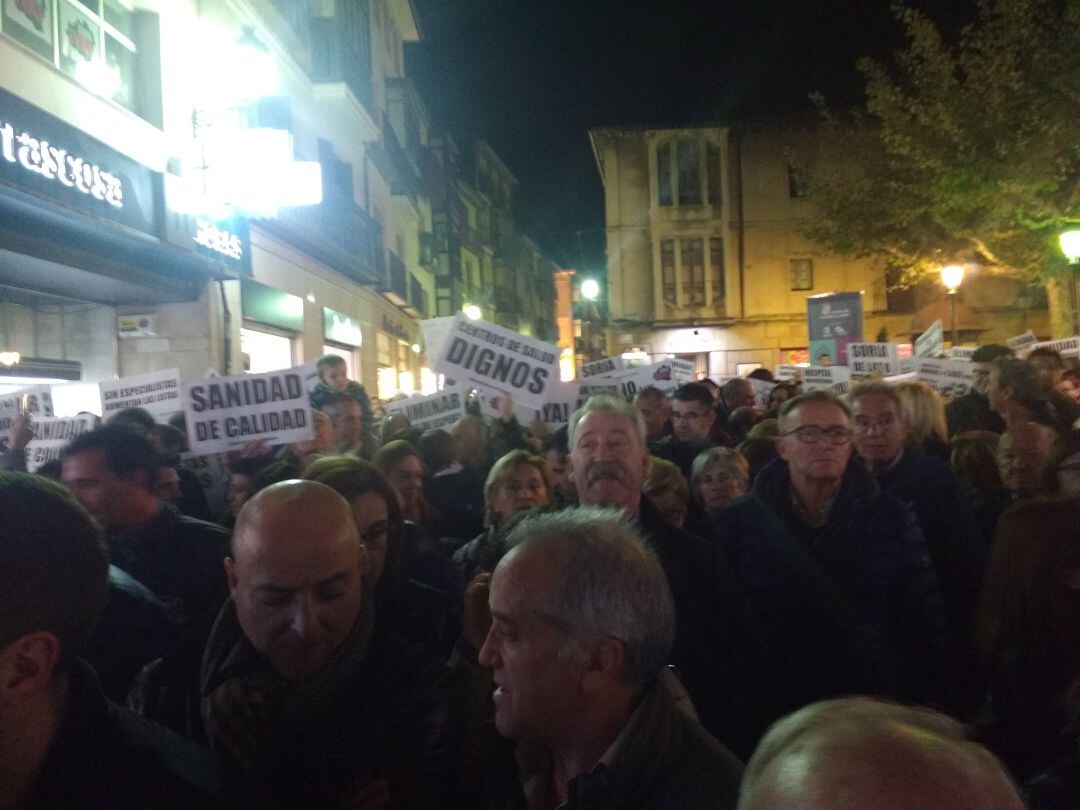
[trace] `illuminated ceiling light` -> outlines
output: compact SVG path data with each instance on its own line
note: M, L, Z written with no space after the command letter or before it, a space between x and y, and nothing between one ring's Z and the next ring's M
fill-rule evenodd
M416 354L420 354L421 350L420 344L414 343L411 347L413 353Z
M6 367L10 368L20 362L21 356L19 352L9 351L0 352L0 366Z
M315 303L316 302L316 298L314 294L315 293L309 292L306 297L306 300L311 303Z

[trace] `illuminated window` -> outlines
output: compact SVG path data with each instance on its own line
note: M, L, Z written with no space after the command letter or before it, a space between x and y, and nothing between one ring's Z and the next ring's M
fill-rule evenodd
M49 61L95 93L112 100L139 114L135 77L137 73L136 14L125 0L4 0L0 20L0 30Z

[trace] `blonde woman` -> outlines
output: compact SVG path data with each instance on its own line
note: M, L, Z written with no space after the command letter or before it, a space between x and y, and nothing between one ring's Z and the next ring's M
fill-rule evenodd
M908 444L949 464L949 440L944 401L940 395L926 383L918 381L905 381L894 387L901 403L901 414L908 429Z

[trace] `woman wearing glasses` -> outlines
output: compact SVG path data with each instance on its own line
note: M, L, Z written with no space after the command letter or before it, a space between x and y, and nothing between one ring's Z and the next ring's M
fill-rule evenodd
M377 620L388 622L393 630L406 639L420 644L436 655L447 656L458 634L459 613L452 608L457 601L442 591L408 578L402 570L399 563L405 529L398 497L387 479L371 464L354 456L330 456L316 461L304 473L303 478L325 484L337 492L349 502L365 553L364 558L364 579L367 587L375 587Z

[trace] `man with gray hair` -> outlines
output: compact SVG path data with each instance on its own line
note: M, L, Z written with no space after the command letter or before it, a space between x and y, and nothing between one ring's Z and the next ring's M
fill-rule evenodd
M734 502L721 512L714 523L714 537L738 574L769 641L784 659L785 686L807 691L790 695L791 709L812 700L859 690L916 700L940 700L946 679L944 658L947 641L940 592L913 508L884 491L862 463L852 459L852 413L847 404L826 391L812 391L785 402L779 412L778 458L758 473L748 496Z
M985 748L965 740L958 722L928 709L906 707L862 698L825 701L804 708L773 725L747 766L738 806L739 810L769 810L782 807L788 810L855 810L860 808L979 810L1021 810L1024 806L1000 763Z
M769 653L762 644L757 623L727 559L713 545L668 523L641 491L650 463L640 416L631 404L608 395L591 396L570 418L568 468L582 505L614 507L622 511L660 560L676 603L678 618L672 659L707 729L740 756L748 756L764 729L778 714L771 679L776 671Z
M733 808L742 769L738 760L674 703L668 688L659 682L675 637L675 608L665 575L654 554L639 540L625 517L613 509L586 507L528 516L510 533L511 550L496 567L489 591L493 623L478 658L494 674L495 726L501 735L517 741L520 782L528 807L568 806Z

